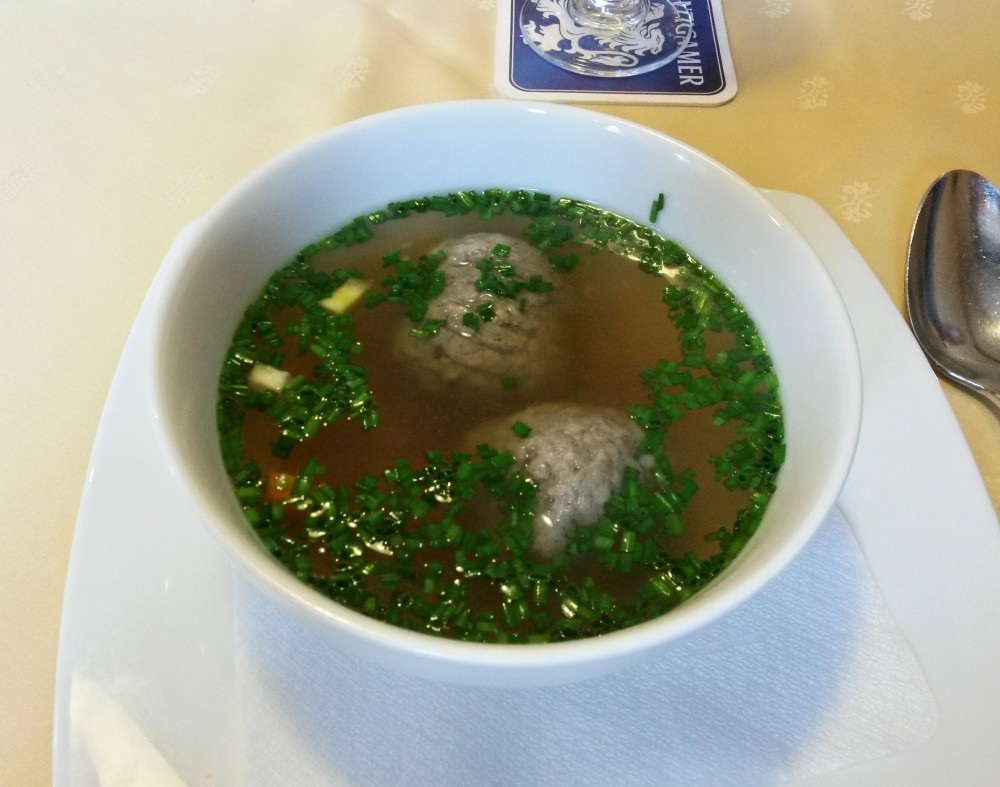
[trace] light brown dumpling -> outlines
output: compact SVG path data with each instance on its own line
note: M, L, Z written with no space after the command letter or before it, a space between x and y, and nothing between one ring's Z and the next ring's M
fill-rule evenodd
M633 458L643 436L643 430L624 414L613 410L570 403L548 403L530 406L510 417L491 424L471 435L472 442L486 442L500 450L508 450L513 454L521 471L532 478L538 486L539 496L534 526L532 550L539 557L552 557L565 549L566 535L573 524L591 525L602 515L604 506L612 494L618 491L626 467L631 466L647 471L651 465L651 457ZM519 421L530 427L530 433L522 439L510 427Z
M560 349L559 326L551 307L552 292L523 292L516 298L500 298L491 293L477 291L475 285L481 274L475 263L489 256L498 244L511 247L505 261L513 265L519 278L525 280L535 275L551 280L551 267L541 253L525 241L498 233L476 233L445 241L436 248L448 255L439 268L446 276L444 291L431 302L426 316L428 320L444 320L445 324L431 338L415 338L408 323L401 331L397 344L400 354L413 368L422 384L430 390L441 390L458 385L490 393L514 386L523 393L531 393L559 374ZM492 304L494 316L491 321L482 321L476 331L462 323L467 312L474 312L483 304Z

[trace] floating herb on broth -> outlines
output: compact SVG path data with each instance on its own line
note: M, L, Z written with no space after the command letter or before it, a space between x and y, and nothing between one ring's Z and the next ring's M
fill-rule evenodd
M600 635L660 616L695 593L726 567L756 530L774 487L785 449L777 378L754 324L727 288L680 248L651 229L581 202L530 192L494 189L398 202L354 221L306 248L271 277L236 329L220 375L217 414L223 460L244 513L266 548L304 583L354 610L401 627L466 640L490 642L548 642ZM565 506L567 467L575 463L598 475ZM469 294L455 298L448 287L469 268ZM562 515L563 531L540 532ZM475 364L462 354L468 346L478 354Z

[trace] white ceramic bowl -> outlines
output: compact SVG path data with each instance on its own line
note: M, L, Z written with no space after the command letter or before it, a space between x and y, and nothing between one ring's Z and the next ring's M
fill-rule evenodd
M175 244L152 289L155 346L150 353L153 401L167 460L236 566L291 616L328 637L331 645L404 671L433 679L480 685L530 686L589 679L656 651L709 624L747 600L794 559L830 511L849 471L860 426L861 396L860 368L853 332L839 294L815 253L788 221L752 186L694 149L658 133L610 116L562 106L488 100L416 106L362 119L323 133L273 160L234 188ZM647 222L652 200L662 191L668 202L657 228L711 269L735 292L757 323L777 368L785 412L787 455L774 496L758 530L736 561L705 589L666 616L630 629L582 641L541 645L486 645L445 640L396 628L343 608L302 584L264 552L242 516L221 463L214 418L217 380L223 355L245 306L257 295L267 276L305 245L355 217L399 199L492 187L523 188L586 200L641 223Z

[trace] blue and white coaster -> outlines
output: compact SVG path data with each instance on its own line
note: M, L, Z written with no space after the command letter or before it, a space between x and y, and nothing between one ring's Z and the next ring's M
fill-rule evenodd
M546 61L524 39L520 24L522 8L526 5L565 4L564 0L498 0L494 77L495 88L501 97L561 102L702 105L710 106L727 103L737 94L737 84L722 11L722 0L674 0L674 4L690 12L693 30L690 40L675 60L655 70L633 76L611 78L574 73ZM553 26L545 34L554 41L570 34Z

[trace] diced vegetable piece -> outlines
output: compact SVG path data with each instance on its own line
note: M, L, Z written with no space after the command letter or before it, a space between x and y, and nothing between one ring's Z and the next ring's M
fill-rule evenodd
M261 363L254 365L249 374L247 383L251 390L260 392L267 391L280 392L291 378L291 373Z
M340 315L346 313L364 294L371 286L369 282L358 279L349 279L336 289L329 297L319 301L319 305L334 314Z
M269 503L283 502L289 498L292 492L296 476L290 473L278 472L272 472L268 474L265 482L263 496L264 502Z

